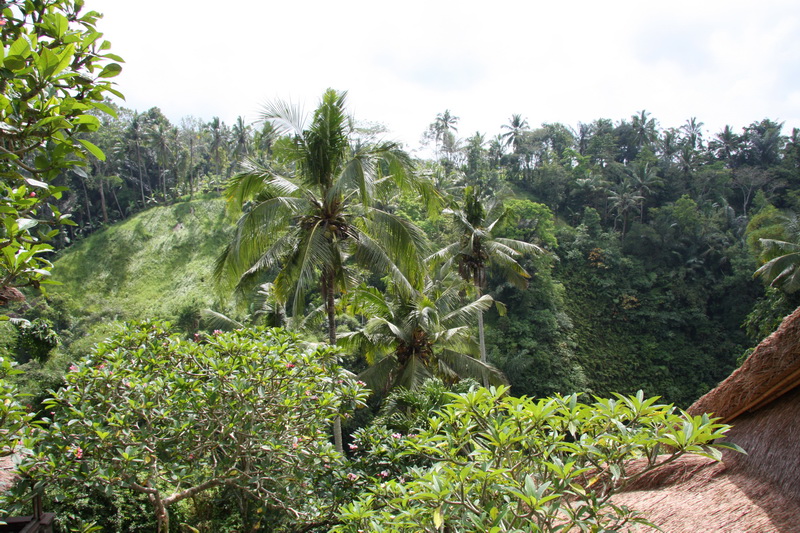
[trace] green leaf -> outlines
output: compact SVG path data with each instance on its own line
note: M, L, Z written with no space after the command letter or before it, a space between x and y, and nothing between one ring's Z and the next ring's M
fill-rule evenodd
M83 139L79 139L79 142L93 155L98 159L105 162L106 157L102 150L91 142L87 140Z
M34 227L38 224L38 220L29 218L17 218L17 224L20 231L26 231Z
M103 68L99 75L100 78L109 78L117 76L122 70L122 66L117 63L110 63Z

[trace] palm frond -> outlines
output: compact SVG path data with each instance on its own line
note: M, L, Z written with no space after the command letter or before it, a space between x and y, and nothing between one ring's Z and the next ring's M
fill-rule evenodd
M210 309L201 309L201 315L210 329L221 330L227 331L232 330L245 328L244 324L223 314Z
M384 392L391 388L392 383L394 380L394 375L397 371L399 366L395 354L392 353L382 358L358 375L359 379L366 383L367 387L374 391Z
M467 325L476 319L478 315L489 309L493 305L494 299L488 294L482 296L478 299L454 310L443 317L443 322L447 324Z
M260 116L261 120L271 123L277 135L301 136L305 128L305 115L302 109L293 105L289 102L278 100L264 105Z
M502 372L491 364L485 364L477 359L465 354L450 350L443 350L439 357L439 361L446 366L459 377L470 377L477 380L481 380L484 373L488 376L490 384L495 385L508 385L508 380Z

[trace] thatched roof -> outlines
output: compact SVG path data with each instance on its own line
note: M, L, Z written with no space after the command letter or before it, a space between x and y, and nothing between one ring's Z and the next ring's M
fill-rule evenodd
M728 423L745 412L756 410L800 385L800 307L782 321L781 326L771 335L761 342L742 365L714 389L696 401L688 410L691 414L711 413Z
M800 392L800 308L784 319L779 329L759 344L741 367L714 389L694 403L688 410L693 415L710 413L733 426L725 439L745 448L747 455L726 451L720 463L704 458L686 456L647 475L613 499L616 504L625 505L642 512L667 533L695 533L701 531L728 532L795 532L800 522Z
M624 505L641 512L666 533L726 532L733 533L753 532L766 533L791 532L796 531L797 517L797 501L787 496L770 484L753 477L735 473L723 462L696 456L684 456L676 461L647 474L625 492L614 496L612 501L618 505ZM652 531L643 526L635 531Z

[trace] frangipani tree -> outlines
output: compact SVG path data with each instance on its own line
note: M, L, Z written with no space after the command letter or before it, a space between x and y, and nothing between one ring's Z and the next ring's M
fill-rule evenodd
M329 474L342 458L331 446L327 429L334 418L363 405L368 392L347 372L338 365L338 353L328 345L309 350L297 337L279 329L255 328L188 340L171 331L168 324L142 323L125 328L97 347L90 357L69 369L64 384L45 405L50 415L37 434L39 443L21 464L21 489L46 487L52 496L62 489L96 487L108 492L129 491L147 496L160 533L170 531L170 508L214 488L234 488L250 496L257 505L285 512L295 523L316 519L327 504L321 479Z
M53 205L65 189L53 186L52 181L63 172L84 165L89 154L103 160L102 150L81 136L97 129L100 124L95 111L113 114L113 110L102 101L108 93L120 96L109 79L120 73L119 57L107 51L110 45L95 28L101 15L93 11L83 12L83 2L75 0L54 0L24 1L14 0L0 3L0 35L4 47L3 58L0 64L0 213L0 308L10 301L24 298L18 287L37 287L47 282L51 265L47 255L52 249L48 242L63 224L75 224Z

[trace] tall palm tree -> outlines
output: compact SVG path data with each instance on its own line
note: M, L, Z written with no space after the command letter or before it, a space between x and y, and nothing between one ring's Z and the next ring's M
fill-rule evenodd
M496 201L481 198L475 187L466 187L464 194L464 205L462 209L456 208L446 209L445 213L452 215L459 234L459 239L431 255L427 261L434 265L440 265L445 269L450 269L455 266L460 276L475 287L480 298L486 286L488 268L492 265L498 267L509 282L520 288L525 288L530 276L518 262L525 253L535 254L544 253L543 249L534 244L518 240L498 237L492 234L510 214ZM484 334L483 312L477 314L478 321L480 360L483 364L487 364ZM488 376L484 373L483 380L484 386L488 386Z
M526 131L530 129L527 119L523 119L521 114L512 114L507 125L503 124L500 128L509 130L499 136L505 140L505 146L511 146L514 152L517 153L522 139Z
M487 375L493 384L508 383L502 373L494 367L476 359L477 347L469 331L469 323L494 303L490 295L485 295L472 302L464 304L460 284L440 282L428 279L423 289L409 293L390 291L384 293L372 287L362 287L350 295L351 307L356 314L370 318L360 330L342 335L339 344L364 355L371 366L358 376L372 389L384 393L396 387L411 389L419 388L427 379L435 376L449 383L465 377L479 378Z
M657 140L658 136L656 120L650 117L650 113L645 110L643 110L632 116L632 120L631 125L633 129L636 143L638 148L652 145Z
M326 316L329 344L336 344L336 295L355 284L355 277L347 265L354 263L372 272L388 275L401 290L410 292L422 277L422 251L425 239L421 231L409 222L379 208L377 201L391 184L433 199L432 189L411 174L411 159L396 143L352 146L353 124L345 109L346 93L328 89L309 122L295 107L280 101L266 106L261 118L272 124L276 134L285 136L284 142L276 143L276 161L266 166L254 161L245 162L245 171L230 179L226 191L230 208L243 211L232 240L217 261L214 275L219 285L246 292L261 281L266 274L277 272L273 282L275 295L280 303L291 303L293 317L303 316L307 292L312 287L320 290ZM338 423L334 431L337 449L341 450L340 427Z
M335 300L340 291L354 285L354 278L347 266L353 262L372 272L390 275L398 287L410 292L422 277L421 251L425 235L411 223L379 208L377 200L390 184L420 193L424 198L432 198L432 188L410 174L411 159L393 142L353 147L351 141L352 123L345 111L346 93L328 89L308 125L299 111L282 101L267 105L262 116L263 120L271 122L277 134L285 136L285 142L276 143L276 160L268 167L252 161L245 163L246 170L230 179L226 190L230 208L243 211L231 242L217 261L215 276L222 286L245 291L261 282L265 274L275 271L274 289L279 301L290 303L294 317L303 315L307 290L317 287L321 293L328 323L328 340L333 345L336 341Z

